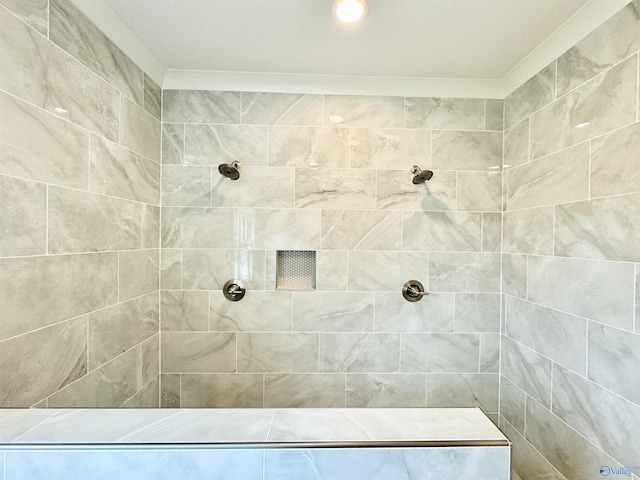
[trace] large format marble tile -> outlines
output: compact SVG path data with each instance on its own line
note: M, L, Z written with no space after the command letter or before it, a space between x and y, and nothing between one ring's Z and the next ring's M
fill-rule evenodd
M440 407L444 408L459 407L480 407L485 413L498 412L499 383L497 374L484 374L457 373L453 374L427 374L427 404L428 408Z
M269 166L305 167L321 167L344 168L349 166L349 129L335 129L316 127L270 127L269 132Z
M375 317L374 330L378 332L452 332L454 328L454 295L449 293L436 293L425 296L418 302L407 302L400 292L375 292Z
M157 162L161 162L161 126L160 121L147 112L141 107L122 96L120 135L120 142L126 147L140 154Z
M596 261L555 257L541 257L531 256L528 262L528 300L613 326L633 330L634 286L634 264Z
M382 212L371 210L322 210L322 248L332 250L400 250L402 230L402 214L394 212Z
M505 98L505 125L508 129L524 118L530 115L551 102L555 99L556 67L556 62L554 61Z
M180 207L166 207L161 210L162 222L162 248L233 248L236 244L236 236L237 214L235 209L198 208Z
M563 313L532 303L507 296L505 305L506 335L520 343L529 347L556 362L581 374L586 374L587 349L587 320Z
M201 206L206 207L211 206L212 184L212 168L208 166L164 165L162 169L162 206L179 206L190 207Z
M321 211L317 209L280 209L256 208L254 209L239 209L237 225L235 229L236 243L237 248L276 250L315 250L320 247L321 229Z
M535 448L508 422L502 422L501 427L512 443L512 480L519 480L523 479L518 475L518 471L525 478L531 478L537 480L567 480L561 473L557 471L553 465Z
M141 208L140 204L125 200L63 188L49 187L48 194L48 253L68 253L93 252L139 248L141 244Z
M413 175L410 170L393 170L387 171L378 169L377 174L376 197L376 208L383 210L418 210L431 211L456 210L456 172L450 171L436 171L432 179L423 185L416 185L412 183Z
M558 95L562 95L621 61L640 49L640 38L637 34L640 23L640 6L635 2L629 2L627 5L558 58L557 62L558 74L557 81Z
M48 406L69 408L74 407L106 407L115 408L119 407L142 387L141 354L141 349L139 345L129 350L108 363L76 380L52 395L48 400Z
M162 374L159 376L160 380L160 408L175 409L180 408L181 380L181 374Z
M640 378L638 374L638 365L640 365L640 335L623 331L593 322L589 322L588 347L588 378L593 381L633 402L640 405Z
M559 366L554 366L553 379L553 413L599 448L606 452L623 465L636 465L640 454L640 432L636 427L640 419L640 406L636 405L590 381L581 376Z
M426 407L426 374L373 373L365 374L354 373L346 375L346 407L386 408L391 407L399 408Z
M159 480L169 480L181 475L187 475L194 480L223 480L227 478L262 479L263 463L262 453L258 450L189 450L157 449L145 451L100 450L88 451L23 451L11 452L6 463L7 480L18 480L26 475L30 478L44 478L52 476L56 478L84 478L132 480L142 478L153 478Z
M172 249L162 248L160 254L160 269L161 279L160 288L164 290L180 290L182 287L182 249Z
M87 132L71 124L20 100L0 92L0 142L3 146L0 158L0 173L55 184L77 188L86 189L89 182L89 136Z
M324 95L324 111L325 125L329 127L332 123L330 119L334 116L339 116L344 119L338 126L343 127L397 128L404 128L404 97L367 96L359 95Z
M482 212L482 252L492 252L496 253L502 251L502 213L498 213Z
M477 334L457 333L413 333L402 335L400 368L401 372L449 372L453 373L468 372L479 372L479 338Z
M503 335L501 345L501 374L524 391L529 395L540 402L548 408L551 406L552 361L527 347Z
M526 255L502 254L502 293L522 298L526 298L527 290L527 264L528 260Z
M497 333L500 331L500 296L496 293L457 293L455 296L455 330L458 332L474 332Z
M316 253L316 291L342 291L347 290L348 276L348 251L338 251L318 250ZM269 279L275 285L275 272Z
M480 99L450 98L431 98L409 97L405 100L406 128L421 128L442 130L446 129L471 130L483 130L485 123L484 100Z
M148 295L89 314L88 321L88 369L92 370L99 367L141 342L157 333L159 329L158 293Z
M125 251L119 252L119 279L118 284L120 301L133 298L153 292L158 291L159 287L159 249L152 249L150 250L143 250Z
M483 333L479 335L480 345L480 352L479 367L481 373L499 373L500 369L500 348L501 336L497 333Z
M492 253L440 252L434 252L429 255L429 289L436 292L498 292L500 288L500 255Z
M503 216L503 229L504 253L510 253L530 254L539 255L553 255L554 251L554 208L551 206L530 209L505 212Z
M319 345L319 372L352 372L364 373L373 372L377 373L386 372L399 372L400 335L392 333L321 333Z
M162 110L161 106L162 100L162 88L158 85L146 74L144 74L144 97L143 106L145 110L159 120L161 120Z
M2 389L0 396L0 407L10 407L28 408L83 375L87 373L87 317L80 317L75 319L61 323L20 336L0 342L0 382Z
M335 480L406 480L425 478L425 472L433 473L440 480L456 480L462 478L473 478L477 480L506 480L510 477L509 466L509 448L468 447L459 449L451 448L435 448L393 449L378 451L371 449L302 449L276 450L265 452L265 480L284 480L292 478L304 478L310 480L330 479Z
M290 331L292 327L292 291L272 291L256 290L248 291L242 301L236 302L231 302L226 299L221 291L210 291L210 301L209 305L210 315L210 329L217 331Z
M414 279L420 280L428 290L427 274L429 270L429 254L421 252L373 251L353 251L348 254L348 290L383 291L394 291L400 295L402 287L407 280Z
M640 149L640 122L592 140L591 147L590 196L596 197L638 192L640 191L640 174L635 161L636 152Z
M432 168L438 170L459 170L486 171L491 167L502 167L503 138L502 132L447 131L433 131L432 136Z
M631 261L640 261L640 232L639 228L640 212L640 194L633 194L599 199L556 206L555 213L555 225L554 236L555 254L559 256L579 257L608 260Z
M22 19L24 21L44 35L46 35L48 30L48 23L49 17L48 6L48 0L3 0L2 5L7 8Z
M525 414L526 394L521 389L504 377L500 377L500 414L515 428L522 434L524 434L525 424Z
M180 386L180 408L263 408L263 374L182 374Z
M177 154L172 155L172 163L184 163L191 165L216 165L237 161L246 166L266 166L268 162L268 127L258 126L234 125L185 125L184 130L184 159L180 162ZM175 151L180 151L180 126L175 125L175 132L170 132Z
M42 255L46 253L46 204L47 190L46 186L39 183L25 181L15 178L0 176L0 205L5 206L0 212L0 230L3 234L0 238L0 257L35 255Z
M68 0L51 0L49 7L49 39L55 43L112 85L140 105L144 102L144 72L131 60L112 42L75 6Z
M155 205L159 204L160 188L160 165L114 143L92 134L90 148L90 188L91 192L104 194Z
M374 294L370 292L293 292L293 331L325 332L365 332L373 330L374 308Z
M240 179L233 181L218 174L217 169L213 166L211 201L213 206L230 207L260 207L267 206L271 208L293 208L294 204L295 178L295 172L293 168L261 167L248 167L240 169Z
M530 158L529 151L529 118L526 119L515 125L504 132L504 151L503 166L505 170L512 167L520 165L527 162Z
M159 206L153 205L141 205L141 248L160 248L160 214L161 210Z
M0 303L3 307L3 314L0 320L0 338L4 339L40 328L117 303L117 289L118 261L116 253L104 254L30 257L0 260Z
M589 146L587 142L514 168L507 172L507 206L509 211L513 210L583 200L587 199L589 195Z
M159 408L159 382L157 376L156 378L144 386L127 400L122 404L121 408L131 408L135 409L148 408Z
M265 286L265 251L255 250L193 249L185 249L183 253L182 276L182 287L186 290L221 290L224 284L231 279L237 279L244 283L245 287L250 290L263 290Z
M638 59L633 56L554 102L531 117L531 157L536 158L551 153L626 125L635 122L637 113L636 106L637 95Z
M73 122L113 140L118 139L120 93L60 49L52 45L49 40L33 30L3 8L0 12L0 31L4 32L0 44L0 63L6 71L11 71L11 75L3 75L0 79L0 89L17 96L46 110L53 112L59 109L61 115Z
M161 158L162 164L184 164L188 163L185 159L185 130L186 126L182 124L176 124L162 123L161 130L161 144L162 156Z
M502 208L502 174L498 171L492 171L488 172L457 172L456 177L456 187L457 209L463 211L501 212Z
M485 109L485 130L504 131L504 99L484 99Z
M406 212L403 216L403 223L402 234L403 250L416 251L481 251L481 230L482 216L478 213L456 212L420 212Z
M271 125L290 125L323 126L323 112L324 100L322 95L311 95L279 93L242 92L242 98L241 123L246 124Z
M345 374L326 374L269 374L265 375L264 393L265 392L264 406L272 408L334 408L345 407Z
M160 366L159 362L160 358L160 334L156 328L156 333L141 343L141 360L142 382L143 385L147 385L153 380L157 380L160 373Z
M351 147L350 166L358 168L396 169L401 168L409 170L414 164L426 169L430 166L431 130L383 129L371 129L359 128L351 130Z
M567 478L579 478L590 479L602 478L601 467L605 465L618 466L617 462L592 444L545 408L535 401L528 399L526 413L526 438L536 448Z
M240 106L241 96L240 92L184 90L163 90L163 121L170 123L202 123L235 124L240 123Z
M161 373L230 373L236 371L236 335L231 333L186 332L162 332L161 337Z
M160 247L160 207L155 205L142 205L141 232L142 237L141 240L141 248L147 249Z
M237 349L238 361L238 372L294 373L303 372L318 372L318 333L237 333L238 343Z

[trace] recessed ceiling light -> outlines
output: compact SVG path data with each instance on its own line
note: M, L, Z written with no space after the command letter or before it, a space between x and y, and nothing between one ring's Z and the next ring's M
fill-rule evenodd
M368 8L366 0L335 0L333 6L333 13L341 20L348 23L351 23L356 21L363 17L367 12Z

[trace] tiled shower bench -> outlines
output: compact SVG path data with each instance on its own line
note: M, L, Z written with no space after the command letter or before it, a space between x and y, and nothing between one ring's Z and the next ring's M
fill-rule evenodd
M3 480L34 479L194 479L273 480L277 479L332 480L464 480L508 480L510 469L510 445L507 439L478 408L415 409L372 408L368 409L12 409L0 410L0 473L4 472Z

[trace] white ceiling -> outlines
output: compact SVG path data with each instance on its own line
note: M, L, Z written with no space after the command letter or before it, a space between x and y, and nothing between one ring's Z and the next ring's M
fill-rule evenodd
M217 88L238 85L245 91L250 89L277 91L321 90L333 93L366 93L367 88L377 94L396 89L396 94L416 94L415 90L426 89L434 95L445 89L477 90L477 95L467 91L467 96L503 96L513 85L539 70L630 0L369 0L369 14L357 24L340 24L331 14L332 0L74 0L121 48L141 64L153 62L152 76L169 88ZM141 51L149 58L140 61Z

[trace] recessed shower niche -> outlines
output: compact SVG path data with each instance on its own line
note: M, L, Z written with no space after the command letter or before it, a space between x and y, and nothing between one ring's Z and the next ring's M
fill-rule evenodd
M316 289L316 251L277 251L276 276L276 290L312 291Z

